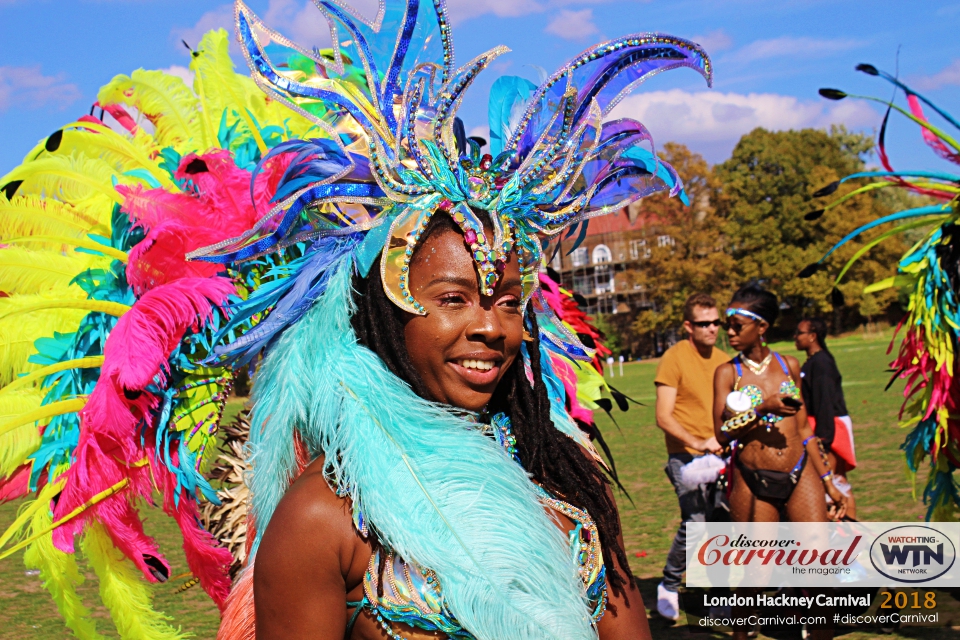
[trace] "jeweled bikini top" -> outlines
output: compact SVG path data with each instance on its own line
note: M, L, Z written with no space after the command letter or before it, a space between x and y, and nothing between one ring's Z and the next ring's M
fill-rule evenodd
M732 359L737 375L734 389L740 391L749 397L753 408L759 406L763 400L762 390L757 385L748 385L739 390L739 386L743 374L741 354ZM800 391L797 387L790 373L788 366L780 354L771 351L771 355L775 357L787 378L780 385L779 392L784 395L800 399ZM783 420L782 416L771 414L766 414L760 418L763 424L769 432L773 425Z
M407 561L392 551L378 551L371 556L364 579L364 599L358 603L347 603L356 609L354 619L361 608L368 608L390 638L403 638L391 628L391 623L400 623L428 631L442 632L450 638L466 640L475 637L462 627L447 607L439 579L433 572L412 561ZM570 547L579 569L594 623L598 622L605 611L607 599L605 572L597 527L588 513L556 498L540 489L540 504L568 517L576 525L568 533ZM489 425L480 425L519 463L508 416L497 414ZM362 516L354 516L359 529L363 526ZM381 553L385 554L382 575L380 570Z

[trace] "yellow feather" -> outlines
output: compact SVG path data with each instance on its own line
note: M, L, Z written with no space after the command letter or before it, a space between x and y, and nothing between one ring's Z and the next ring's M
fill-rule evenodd
M89 233L109 234L108 221L101 216L92 215L69 204L50 199L44 199L35 195L22 196L18 194L11 201L0 195L0 239L38 234L50 234L80 237Z
M87 299L79 300L71 298L62 298L39 301L34 304L21 307L0 313L0 320L34 312L63 309L80 309L88 311L94 311L119 317L131 309L131 306L116 302L93 299Z
M37 423L44 424L54 417L71 413L76 413L83 409L87 400L87 396L80 396L70 399L51 402L26 413L19 414L0 424L0 438L7 434L13 433L25 425Z
M7 385L19 374L37 369L40 366L26 362L28 357L36 353L34 344L37 339L53 335L53 332L68 333L76 330L87 311L71 309L59 309L54 311L39 311L23 314L12 314L0 322L0 384ZM39 302L67 297L83 300L86 296L78 287L67 289L60 289L49 294L17 295L0 299L0 313L6 313L33 306Z
M82 248L97 252L110 259L122 261L125 265L130 257L127 253L91 239L77 238L71 238L62 236L42 235L32 235L34 236L0 239L4 242L15 245L25 245L35 250L40 249L53 249L64 256L68 248ZM95 257L90 254L77 252L80 255Z
M0 477L6 477L12 474L18 467L24 463L26 457L35 452L41 441L40 433L37 425L32 422L18 427L0 435ZM37 389L31 389L0 396L0 426L15 419L21 415L28 414L40 408L44 393ZM45 419L44 424L50 421Z
M200 103L181 78L163 72L138 69L129 76L119 74L99 91L97 100L102 104L121 104L133 107L151 121L156 127L154 138L160 147L176 146L184 153L196 149L202 138L200 127Z
M18 192L25 195L32 194L75 204L98 201L103 205L110 206L114 203L122 204L122 199L112 186L114 177L121 182L131 182L128 178L122 176L106 162L97 158L90 158L80 155L67 156L55 155L48 155L18 166L0 180L4 184L16 180L24 181Z
M77 587L84 582L84 577L77 564L75 554L60 551L53 545L52 533L47 533L34 540L24 551L24 563L27 568L39 570L43 586L51 595L67 627L81 640L99 640L103 637L97 633L95 624L77 592ZM32 516L30 532L31 536L47 528L52 524L52 517L48 509L40 509ZM48 501L51 496L41 496Z
M104 160L116 170L121 172L137 169L145 169L164 186L174 185L168 173L160 168L151 158L159 149L154 143L152 137L142 132L135 136L125 136L104 125L85 122L67 124L62 130L61 144L53 154L42 150L39 155L80 155Z
M217 131L221 115L226 108L235 112L245 124L248 132L252 134L262 152L266 152L266 146L257 128L246 110L254 107L257 100L264 102L264 95L251 80L249 84L242 83L240 76L234 72L233 63L229 56L228 49L229 40L225 30L219 29L205 33L198 47L198 55L191 60L190 68L194 73L194 84L197 94L202 96L204 104L204 116L208 119L204 127L213 132ZM252 84L257 96L249 90Z
M20 507L16 518L0 536L0 550L12 540L21 538L24 533L24 528L38 510L48 508L49 500L57 493L62 490L65 481L61 478L48 484L40 491L37 499L23 503ZM10 550L8 548L4 553Z
M100 368L104 362L104 356L89 356L70 360L67 360L44 366L30 373L21 376L9 384L0 388L0 396L13 392L19 389L29 389L44 378L55 373L72 369L93 368Z
M241 76L234 72L228 49L229 43L226 32L222 28L204 34L197 48L197 54L190 62L190 70L194 72L193 81L194 88L203 101L204 111L209 119L205 126L212 131L216 131L223 111L228 109L237 114L246 126L246 131L253 135L261 152L266 152L267 146L246 110L254 106L257 99L263 102L263 92L250 82L259 97L250 92L250 86L242 82Z
M114 548L102 524L94 522L87 529L81 541L82 550L99 578L101 599L109 611L121 638L133 640L178 640L183 637L180 631L166 624L167 616L153 610L149 590L136 571L125 561L121 552Z
M70 252L66 255L57 251L45 250L33 250L14 245L0 249L0 290L10 294L32 294L67 288L71 280L86 269L108 266L110 259L82 253Z

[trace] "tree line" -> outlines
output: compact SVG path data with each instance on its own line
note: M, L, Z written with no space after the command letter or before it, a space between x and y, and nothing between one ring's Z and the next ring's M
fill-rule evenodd
M660 193L641 202L645 217L653 222L655 233L672 236L674 243L651 247L647 259L629 273L632 283L643 287L653 307L635 314L606 316L598 320L619 348L636 353L659 351L665 336L675 335L681 325L684 300L694 292L709 292L723 306L738 287L753 280L774 292L782 302L782 319L775 328L775 337L787 337L801 317L820 315L827 317L837 331L884 317L894 321L900 316L904 295L893 288L876 294L863 292L866 286L894 274L898 260L911 240L893 237L873 248L851 268L837 288L833 279L852 256L868 242L885 231L881 228L862 234L834 253L827 262L828 267L809 278L798 278L800 270L821 258L839 240L866 222L916 204L898 190L879 190L857 196L821 214L824 205L857 188L854 180L843 185L827 199L814 197L815 192L840 178L865 169L873 148L873 137L834 126L829 131L811 129L773 132L758 128L742 137L728 160L711 167L703 157L680 144L667 143L659 154L674 166L683 179L692 206Z

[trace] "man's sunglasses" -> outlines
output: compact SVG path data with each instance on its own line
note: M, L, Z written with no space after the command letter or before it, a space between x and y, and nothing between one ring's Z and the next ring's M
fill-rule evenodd
M723 320L719 319L708 321L691 321L691 324L699 328L707 328L711 326L719 327L723 325Z

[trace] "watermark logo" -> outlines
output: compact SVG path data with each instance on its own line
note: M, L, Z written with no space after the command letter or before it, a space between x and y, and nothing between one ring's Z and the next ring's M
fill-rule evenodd
M875 569L885 577L903 583L924 583L929 582L947 573L955 562L957 553L956 548L950 537L930 526L905 525L892 528L880 534L873 542L870 548L869 559Z
M687 553L686 584L688 588L737 587L778 587L784 585L808 588L833 587L861 587L922 586L926 588L960 588L960 564L955 563L960 545L960 523L866 522L821 523L784 522L780 523L687 523Z

